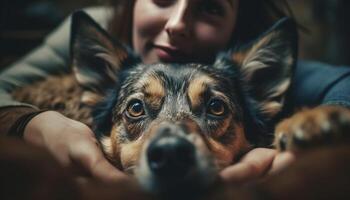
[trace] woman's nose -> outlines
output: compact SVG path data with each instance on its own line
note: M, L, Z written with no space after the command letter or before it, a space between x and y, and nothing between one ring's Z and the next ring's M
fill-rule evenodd
M175 4L173 9L172 9L165 27L166 32L172 37L186 37L190 34L191 15L188 2L187 0L180 0Z

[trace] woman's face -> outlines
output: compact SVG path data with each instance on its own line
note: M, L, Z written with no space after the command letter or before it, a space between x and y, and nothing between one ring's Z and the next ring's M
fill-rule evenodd
M158 62L208 62L212 60L219 51L225 49L228 45L236 24L238 0L136 0L134 8L133 21L133 36L132 40L135 51L139 54L144 62L148 64Z

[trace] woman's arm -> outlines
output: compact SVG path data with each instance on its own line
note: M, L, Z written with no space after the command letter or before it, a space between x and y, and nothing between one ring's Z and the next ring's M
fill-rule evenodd
M292 110L296 107L298 108L307 107L314 107L322 104L331 105L338 105L350 108L350 66L334 66L327 64L318 62L310 61L300 61L297 66L292 86L292 98L291 100L294 104Z
M18 102L12 98L11 94L14 89L30 84L38 80L43 79L53 74L58 74L70 71L69 60L70 22L70 16L51 34L45 39L44 43L21 60L8 67L0 75L0 133L21 136L27 142L33 145L44 147L59 161L62 166L71 171L77 176L89 176L106 181L115 181L127 177L111 165L104 157L102 152L98 147L96 140L92 131L84 124L80 122L72 120L54 111L50 111L42 112L34 106L22 102ZM100 7L86 10L93 18L105 28L110 16L109 8Z
M26 56L5 69L0 75L0 134L2 135L9 134L10 130L12 135L20 135L23 133L14 133L15 126L22 124L26 121L23 117L28 114L37 112L39 109L32 105L27 104L23 102L19 102L12 98L11 92L15 89L45 78L51 74L63 72L69 70L68 63L68 58L69 30L70 18L68 18L44 40L43 44L35 49Z
M23 124L17 120L21 119L21 117L38 111L38 108L32 105L27 104L23 102L19 102L12 98L11 94L14 89L24 86L45 78L53 74L57 74L67 72L70 70L69 62L69 48L71 19L69 16L64 22L49 35L46 38L42 44L31 52L26 56L17 62L6 68L0 75L0 134L6 134L14 124ZM111 9L104 7L87 8L86 11L101 25L106 28L108 21L111 16Z
M339 67L317 62L299 62L296 71L292 88L292 98L287 112L295 111L295 108L306 107L312 107L320 105L332 105L341 106L345 108L350 108L350 67ZM272 149L258 148L247 153L238 163L228 167L221 172L221 175L224 180L237 184L242 184L261 178L268 174L272 174L279 171L292 163L295 159L295 155L289 152L284 152L282 153Z

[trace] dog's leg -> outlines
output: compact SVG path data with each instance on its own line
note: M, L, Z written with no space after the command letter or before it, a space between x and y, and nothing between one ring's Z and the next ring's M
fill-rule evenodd
M303 110L295 114L291 117L279 123L276 128L274 145L280 150L288 150L297 151L307 149L311 147L348 141L350 138L350 110L336 106L320 106L315 108Z

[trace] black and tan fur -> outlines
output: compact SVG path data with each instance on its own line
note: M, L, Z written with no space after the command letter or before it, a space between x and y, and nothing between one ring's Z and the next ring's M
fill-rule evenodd
M167 178L159 177L150 169L148 151L153 142L167 137L188 141L194 148L193 152L194 157L188 158L193 165L189 173L180 180L185 184L175 183L176 191L183 186L187 187L186 182L204 187L214 180L218 170L235 162L239 157L252 148L258 146L270 146L273 137L271 124L284 106L284 98L291 82L293 68L296 59L297 35L294 22L288 19L283 19L252 43L219 55L214 63L210 64L189 63L165 64L160 63L148 65L142 64L137 56L125 46L112 40L105 32L84 13L78 12L73 17L71 46L73 69L71 74L52 78L18 90L14 94L16 99L29 102L43 108L57 109L70 117L84 122L91 126L95 133L107 158L120 169L135 175L145 188L152 191L157 191L173 187L176 177ZM277 139L276 144L281 144Z

